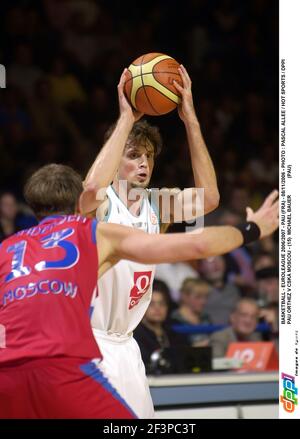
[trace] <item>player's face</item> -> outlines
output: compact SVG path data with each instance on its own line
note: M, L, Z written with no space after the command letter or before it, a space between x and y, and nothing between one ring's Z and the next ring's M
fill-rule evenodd
M119 166L117 177L118 180L126 180L129 184L130 187L142 188L146 188L150 181L153 169L154 163L154 149L152 144L142 145L137 145L133 143L129 143L126 147Z

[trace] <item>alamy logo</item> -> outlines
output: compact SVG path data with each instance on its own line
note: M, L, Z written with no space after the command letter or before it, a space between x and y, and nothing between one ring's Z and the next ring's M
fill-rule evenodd
M6 70L4 65L0 64L0 88L6 88Z

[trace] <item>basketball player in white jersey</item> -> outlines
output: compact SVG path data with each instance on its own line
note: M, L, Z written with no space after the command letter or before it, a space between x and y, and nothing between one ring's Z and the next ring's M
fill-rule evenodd
M134 123L143 116L131 108L124 95L125 70L118 86L120 116L113 130L90 170L84 183L84 191L80 199L81 214L89 214L99 208L101 220L136 228L152 234L162 232L167 224L160 224L160 218L164 217L163 205L155 206L150 204L148 191L136 201L128 199L128 193L133 188L146 188L150 181L155 157L161 147L161 139L157 128L151 126L144 122ZM93 302L92 325L95 337L104 356L102 367L113 385L140 418L152 418L154 414L153 405L139 348L132 335L134 330L143 318L151 299L155 266L140 264L130 261L120 261L98 281L98 294ZM217 207L219 200L216 178L213 165L201 133L200 127L194 109L191 88L191 81L185 69L182 65L179 70L183 83L183 87L176 83L176 87L182 96L182 102L178 108L179 115L185 125L189 146L195 183L195 187L204 188L204 214ZM183 198L186 192L190 193L191 202L195 204L195 188L189 188L176 194L179 200ZM100 205L96 198L97 190L107 187L106 197L101 200ZM127 181L127 190L123 191L119 185L120 181ZM175 215L171 208L169 223ZM192 215L185 218L186 222L194 218Z

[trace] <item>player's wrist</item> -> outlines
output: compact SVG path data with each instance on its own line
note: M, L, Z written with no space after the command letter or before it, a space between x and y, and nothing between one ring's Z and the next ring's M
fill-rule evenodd
M256 223L252 221L248 221L243 223L242 223L235 226L240 232L241 233L243 238L243 242L242 245L246 245L250 243L254 242L260 239L261 235L261 230L257 223Z
M119 117L118 122L118 124L122 126L131 130L135 120L135 118L132 112L122 112Z
M195 113L191 114L189 114L183 117L182 119L187 129L188 128L200 127L200 125L197 117Z

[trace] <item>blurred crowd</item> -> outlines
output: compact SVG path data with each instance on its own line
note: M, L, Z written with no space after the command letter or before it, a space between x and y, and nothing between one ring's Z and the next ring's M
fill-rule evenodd
M0 90L0 241L14 232L36 222L22 201L22 187L29 174L40 166L50 162L61 162L71 165L84 176L102 144L104 132L118 116L116 85L123 68L140 55L149 52L165 52L185 65L192 79L194 102L204 136L216 168L221 198L220 207L206 218L205 224L237 224L244 218L246 206L257 207L268 192L278 186L277 75L278 41L278 4L272 0L189 0L182 4L170 0L145 2L113 0L45 0L41 1L21 0L16 3L4 0L1 4L0 31L0 63L6 67L7 88ZM197 262L159 266L157 272L158 283L150 307L138 331L149 334L149 346L164 345L174 338L174 343L186 342L195 346L213 344L214 355L219 356L225 352L220 340L256 338L278 339L278 275L277 236L261 243L241 248L225 256ZM160 127L165 147L156 162L152 183L153 187L193 187L193 179L184 127L175 111L166 116L147 119ZM208 337L204 334L191 334L187 337L176 335L167 322L175 323L230 325L230 333L218 334ZM255 332L256 323L264 321L270 324L270 331L261 335ZM169 231L183 230L184 225L174 225Z

